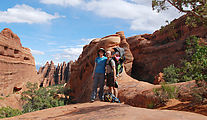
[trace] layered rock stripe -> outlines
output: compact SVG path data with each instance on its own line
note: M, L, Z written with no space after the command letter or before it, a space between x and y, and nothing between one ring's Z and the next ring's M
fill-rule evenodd
M30 49L23 47L22 46L19 37L10 30L11 29L5 28L0 34L0 96L6 96L13 93L14 88L22 88L23 91L25 88L25 84L28 82L35 82L39 83L39 77L37 76L37 72L35 66L35 62L34 58L31 53Z

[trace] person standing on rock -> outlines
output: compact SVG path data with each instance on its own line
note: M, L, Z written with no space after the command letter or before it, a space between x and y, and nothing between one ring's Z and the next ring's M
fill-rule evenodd
M91 96L91 102L95 102L94 101L96 97L97 93L98 84L100 85L99 94L99 98L102 102L104 99L104 94L103 96L104 91L105 79L105 69L107 58L106 56L105 58L105 50L102 48L100 48L97 53L98 55L98 56L95 60L95 64L92 76L93 82L93 88Z
M106 73L107 79L106 86L108 86L110 91L110 93L114 94L117 98L118 96L118 91L115 87L116 79L116 70L115 66L116 68L115 62L112 58L111 51L107 51L106 54L107 59L106 66Z

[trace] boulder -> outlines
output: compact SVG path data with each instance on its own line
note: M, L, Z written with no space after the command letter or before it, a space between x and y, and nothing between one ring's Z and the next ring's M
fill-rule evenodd
M154 89L158 89L161 88L161 85L154 85L146 82L140 81L138 81L132 78L125 73L123 73L121 77L118 79L119 87L118 89L119 93L118 97L120 100L120 101L132 106L137 107L149 108L150 105L154 105L155 108L161 104L159 99L158 96L155 95L154 90ZM192 90L197 87L197 85L195 81L187 81L189 82L184 82L180 83L170 84L170 86L175 86L178 91L177 94L178 99L182 101L191 101L194 99L192 95L193 91Z
M159 74L154 77L154 82L153 82L155 85L165 82L164 77L163 79L164 74L160 72Z

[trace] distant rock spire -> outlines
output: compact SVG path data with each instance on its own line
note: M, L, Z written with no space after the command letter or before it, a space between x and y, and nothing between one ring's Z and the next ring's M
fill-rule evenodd
M53 61L50 61L50 65L48 61L45 65L46 66L44 66L40 68L42 70L39 70L38 74L42 75L42 79L41 86L44 87L60 84L63 84L69 81L70 71L70 67L73 62L71 62L71 61L66 64L66 62L64 62L60 64L58 63L57 67L55 66Z

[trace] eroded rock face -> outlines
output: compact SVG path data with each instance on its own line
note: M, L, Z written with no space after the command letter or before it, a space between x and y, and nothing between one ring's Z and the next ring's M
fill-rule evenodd
M134 60L132 70L132 77L136 79L145 81L153 83L154 77L156 75L160 72L162 72L163 68L164 68L172 64L175 64L175 66L179 66L180 60L184 57L185 53L185 39L190 36L193 35L203 38L207 38L207 27L202 26L194 28L185 25L185 22L186 16L183 16L173 21L172 24L168 25L164 28L160 30L156 31L152 34L147 34L134 36L127 38L127 42L129 43L130 47L130 49L134 57Z
M121 102L125 102L124 103L135 107L139 107L148 108L150 104L151 105L155 105L154 108L157 105L160 105L160 101L158 97L158 96L155 95L154 90L155 89L161 88L161 85L154 85L147 82L139 81L136 80L127 75L124 71L121 76L118 80L119 86L118 90L119 92L118 98L119 98ZM185 101L189 101L193 100L192 91L197 86L195 81L189 81L187 82L177 83L175 84L171 84L171 86L175 86L178 91L177 94L179 100Z
M187 112L179 111L159 110L155 110L142 108L138 108L122 104L115 103L99 102L96 102L92 103L88 103L71 105L52 108L25 114L18 116L2 119L5 120L20 120L24 119L33 120L39 119L38 120L68 120L81 120L79 119L89 120L93 119L98 120L150 120L167 120L165 119L174 120L206 120L207 118L206 116L199 114Z
M78 59L71 67L71 73L70 80L66 87L70 87L71 88L73 92L72 91L71 95L74 96L76 101L79 102L85 102L90 100L91 90L92 92L92 86L93 82L91 78L95 61L95 59L97 56L97 51L99 48L103 48L107 50L113 50L111 49L118 46L126 48L125 49L126 61L126 69L127 73L130 73L133 57L129 49L129 46L125 39L124 34L123 32L117 32L117 34L107 36L100 39L95 39L88 45L84 46L83 51L79 58Z
M11 29L5 28L0 34L0 95L2 96L6 96L12 93L13 93L14 88L22 88L21 90L22 92L25 88L25 84L28 82L36 82L38 83L39 78L38 80L37 72L35 67L35 63L34 58L31 53L30 49L22 47L19 37L10 30Z
M12 94L8 96L1 96L2 99L0 99L0 107L7 107L8 106L12 108L22 110L23 102L21 99L21 94Z
M71 64L74 62L70 61L70 62L66 64L65 62L62 63L56 67L53 62L52 60L50 63L48 61L44 66L40 68L38 74L42 76L42 80L40 86L45 87L51 86L54 85L67 83L69 80L71 68Z

